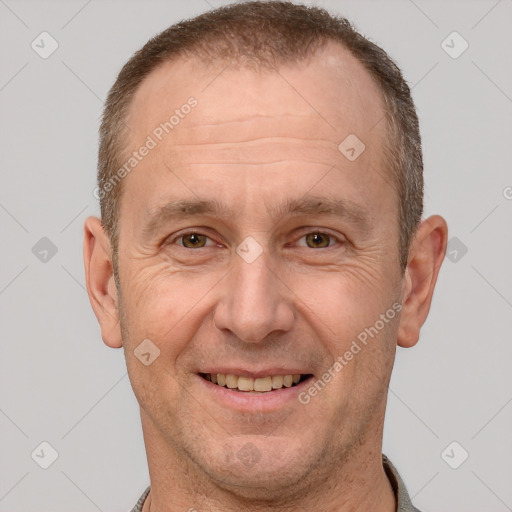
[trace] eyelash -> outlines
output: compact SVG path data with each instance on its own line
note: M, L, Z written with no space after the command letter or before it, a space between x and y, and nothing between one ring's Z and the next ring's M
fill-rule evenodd
M306 236L310 234L315 234L326 235L332 240L333 240L339 244L344 244L344 240L342 240L329 232L317 230L313 230L303 233L296 241L300 240ZM212 239L203 233L195 230L191 230L180 234L169 241L168 244L173 245L177 241L188 235L193 235L191 234L206 236L210 240ZM191 248L186 247L182 245L179 245L180 248L190 250L205 249L213 246L198 247L197 249ZM333 245L329 245L326 247L316 248L319 249L327 249L332 248L335 244ZM314 249L306 246L300 246L305 248Z

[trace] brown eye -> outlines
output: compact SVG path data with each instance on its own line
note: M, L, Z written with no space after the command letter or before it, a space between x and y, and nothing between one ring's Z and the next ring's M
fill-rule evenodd
M178 240L182 240L182 245L187 248L197 248L197 247L201 248L205 246L206 241L208 237L204 235L197 233L188 233L178 238Z
M324 248L330 245L331 236L325 233L313 232L305 235L307 246L313 248Z

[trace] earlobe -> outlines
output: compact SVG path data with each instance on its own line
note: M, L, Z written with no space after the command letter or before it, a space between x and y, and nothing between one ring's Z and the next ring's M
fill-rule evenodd
M84 225L84 244L83 249L86 283L87 290L92 307L100 325L103 342L111 348L121 348L122 340L119 323L118 300L117 291L114 280L113 268L111 258L110 243L99 218L89 216Z
M420 330L428 315L436 282L446 251L448 232L446 221L441 217L435 214L422 222L411 245L408 264L404 278L403 295L403 309L401 315L397 341L399 346L406 347L413 347L419 339Z

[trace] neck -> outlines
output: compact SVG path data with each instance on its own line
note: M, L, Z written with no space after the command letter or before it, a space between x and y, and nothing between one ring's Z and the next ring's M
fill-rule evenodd
M397 507L395 495L382 464L382 430L377 429L379 435L377 447L366 441L357 446L357 454L347 453L337 458L337 462L310 472L302 481L282 490L281 496L277 499L242 495L239 490L225 487L222 482L217 482L196 465L183 453L177 453L164 439L148 417L141 413L151 484L151 490L144 504L143 512L170 512L207 510L211 512L237 512L242 510L246 512L278 512L285 508L289 512L304 512L304 510L321 510L325 512L396 512Z

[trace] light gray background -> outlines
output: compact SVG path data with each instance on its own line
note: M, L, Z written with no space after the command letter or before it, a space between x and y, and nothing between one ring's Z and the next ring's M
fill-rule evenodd
M1 258L0 281L0 318L2 335L0 365L0 512L129 511L149 481L137 403L130 387L122 352L104 346L84 288L82 253L82 224L87 215L100 213L94 196L98 122L104 98L123 62L150 37L177 21L225 3L217 0L165 1L68 1L64 2L0 0L0 138L2 147L0 200ZM450 238L456 237L468 248L465 255L458 249L456 263L447 259L441 272L430 315L415 349L399 349L390 388L383 449L401 472L415 504L426 512L500 512L512 509L512 388L511 384L512 262L512 134L512 0L446 1L408 0L386 1L322 1L314 2L346 16L397 60L412 87L423 134L426 186L426 214L440 213L449 221ZM30 46L41 31L48 31L60 46L48 59L42 59ZM60 456L46 471L30 457L43 440L49 442ZM458 469L451 469L440 453L454 440L470 454ZM455 60L440 45L455 30L469 43L469 48ZM39 261L31 249L42 237L49 237L59 251L46 262ZM461 448L447 451L453 465L461 456Z

